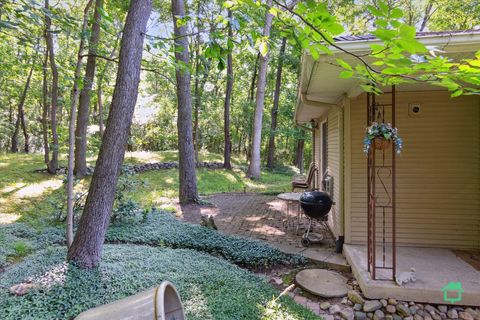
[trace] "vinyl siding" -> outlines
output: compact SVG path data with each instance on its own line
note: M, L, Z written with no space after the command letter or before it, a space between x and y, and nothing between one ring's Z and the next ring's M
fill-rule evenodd
M334 233L336 237L343 234L340 218L342 204L340 199L341 193L341 182L340 172L342 169L340 166L340 144L344 142L340 142L340 115L339 108L332 108L328 113L327 117L328 135L328 174L333 177L333 184L334 188L333 195L333 200L335 203L332 207L329 217L330 228Z
M480 117L480 98L473 96L466 96L452 99L447 92L397 92L396 125L404 141L404 150L397 160L397 243L401 245L464 248L480 248L480 133L479 129ZM351 162L350 190L349 217L349 234L347 238L354 244L366 243L367 207L366 160L362 143L366 121L366 98L364 94L351 101L349 151ZM419 103L423 109L420 117L409 117L408 110L410 103ZM390 99L386 94L384 99Z

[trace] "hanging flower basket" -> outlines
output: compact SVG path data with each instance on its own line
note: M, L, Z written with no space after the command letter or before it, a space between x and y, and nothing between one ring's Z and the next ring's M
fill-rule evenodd
M391 141L386 139L382 137L377 137L374 139L374 143L375 149L380 150L385 150L390 148L391 146Z
M364 153L368 154L373 142L373 147L377 150L385 150L389 148L394 144L395 150L399 155L403 147L403 141L398 134L397 128L392 127L390 123L381 123L373 122L371 126L367 127L365 136L364 141Z

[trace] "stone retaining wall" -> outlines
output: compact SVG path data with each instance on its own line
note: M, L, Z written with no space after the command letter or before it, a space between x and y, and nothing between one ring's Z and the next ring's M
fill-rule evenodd
M162 170L173 169L178 168L178 162L172 162L161 162L151 163L132 165L124 165L122 169L122 173L134 174L157 170ZM223 168L223 163L219 162L200 162L196 164L196 168L203 168L215 170ZM57 170L57 174L66 174L66 167L61 167ZM87 175L92 175L95 167L87 167ZM48 173L47 169L39 169L34 172L41 173Z

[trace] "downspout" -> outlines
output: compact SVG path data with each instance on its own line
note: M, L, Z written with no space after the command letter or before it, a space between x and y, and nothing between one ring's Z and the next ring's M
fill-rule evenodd
M339 220L339 235L336 241L336 252L341 253L343 249L345 230L345 187L344 174L345 170L344 157L344 107L345 99L349 99L345 94L340 105L337 106L339 110L339 133L340 149L339 151L340 155L339 159L340 163L339 164L340 170L339 174L340 186L340 200L341 208Z

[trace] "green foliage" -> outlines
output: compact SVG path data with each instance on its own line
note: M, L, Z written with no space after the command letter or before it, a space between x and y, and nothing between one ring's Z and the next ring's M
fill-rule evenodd
M124 224L112 226L107 232L106 238L108 242L117 243L145 244L155 246L163 246L175 248L184 248L193 249L221 256L238 265L254 267L267 267L278 264L297 264L306 263L305 259L299 256L286 254L277 249L259 241L246 239L238 237L226 235L213 230L196 225L185 223L178 220L168 213L159 212L154 210L147 218L145 222L133 224Z
M56 244L62 244L65 242L64 235L64 231L54 227L46 228L40 231L24 223L13 223L15 224L0 225L0 270L7 266L12 262L16 261L21 258L26 256L35 250L42 249L48 246Z
M132 199L129 195L136 190L143 184L141 180L135 179L132 174L124 171L122 175L119 178L115 194L115 200L114 205L110 219L112 223L119 222L134 222L143 217L142 211L138 203Z
M190 250L178 250L129 245L106 245L102 261L99 267L93 270L82 270L65 263L66 249L57 247L43 250L25 261L12 267L0 276L0 318L5 320L16 319L71 319L83 311L101 304L108 303L150 288L166 280L173 282L179 291L185 308L188 319L196 320L217 319L221 320L240 319L318 319L310 311L295 303L289 297L281 297L273 306L271 300L279 294L264 279L237 267L223 260ZM33 283L41 283L42 287L30 290L25 296L19 297L8 294L8 288L30 278Z

